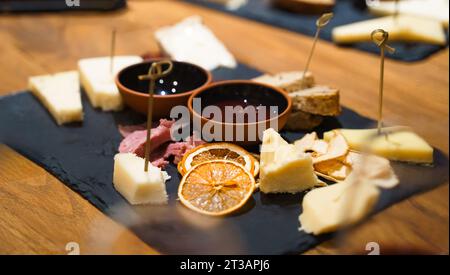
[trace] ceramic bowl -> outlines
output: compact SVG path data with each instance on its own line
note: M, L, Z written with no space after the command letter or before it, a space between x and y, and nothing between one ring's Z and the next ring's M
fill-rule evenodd
M186 105L189 98L193 93L205 87L211 82L212 78L210 72L196 65L184 62L173 61L173 68L170 74L156 81L153 108L153 118L156 119L165 117L169 117L172 107L179 105ZM159 60L156 59L132 65L125 68L120 71L115 78L115 82L121 94L125 104L139 113L147 114L149 81L137 79L139 75L146 75L152 63Z
M203 130L205 130L204 126L208 123L207 129L218 127L214 129L221 129L221 133L207 130L202 133L202 137L205 138L205 132L209 133L214 132L207 138L216 141L222 141L233 142L244 146L255 145L261 143L263 131L268 128L282 129L286 123L292 108L292 100L287 93L278 88L268 85L251 81L241 80L233 80L217 82L193 92L188 101L188 108L193 118L194 126L196 125L195 121L200 121L197 125L201 125ZM226 121L224 113L226 106L240 106L244 107L251 106L258 108L266 107L266 116L258 114L252 117L244 114L244 118L239 120L236 115ZM222 110L222 116L216 118L207 111L215 110ZM270 112L270 106L278 110L275 112ZM217 106L212 108L209 106Z

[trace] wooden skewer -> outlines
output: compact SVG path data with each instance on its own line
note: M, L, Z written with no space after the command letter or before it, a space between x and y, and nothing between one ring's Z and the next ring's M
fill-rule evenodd
M309 68L312 57L319 37L320 31L323 27L324 27L330 22L334 15L333 13L324 13L316 22L316 27L317 27L315 35L313 41L312 47L309 54L305 67L304 72L303 70L302 82L304 82L306 74Z
M385 50L391 53L395 53L395 49L386 44L389 37L389 33L382 29L375 29L371 34L371 38L374 43L380 48L380 76L379 89L378 112L378 126L376 135L371 136L366 142L362 149L362 157L361 162L357 169L354 169L352 173L354 173L353 183L351 187L348 192L351 192L349 196L351 198L357 195L357 190L365 180L366 173L364 171L366 168L367 156L371 154L370 145L374 139L381 135L382 135L382 114L383 98L384 76L384 68ZM347 222L350 222L347 215L352 210L353 204L353 200L349 199L346 203L343 208L340 214L341 215L343 224L347 226ZM390 130L393 131L397 131L401 128ZM387 131L385 136L387 139ZM341 234L341 238L343 239L343 236Z
M163 60L161 61L153 62L149 69L148 74L144 75L139 75L138 78L140 80L149 80L149 91L147 115L147 132L145 148L145 162L144 171L147 172L149 163L150 153L150 148L151 144L150 143L152 124L153 102L153 97L155 88L156 80L167 75L172 71L173 67L173 63L169 60ZM168 66L164 71L163 66Z
M383 102L384 82L384 70L385 50L388 50L388 52L393 53L395 52L395 49L386 44L388 40L389 34L385 30L381 29L375 29L371 34L372 41L380 48L380 75L379 88L378 111L378 125L377 130L378 128L378 134L382 133L381 132L382 126L382 118L383 120L382 113Z
M394 16L394 19L397 21L399 13L399 0L395 0Z
M396 17L399 13L399 0L395 0L395 12L394 13Z
M113 74L114 66L115 47L116 41L116 35L117 31L115 28L112 30L111 39L110 58L110 73Z

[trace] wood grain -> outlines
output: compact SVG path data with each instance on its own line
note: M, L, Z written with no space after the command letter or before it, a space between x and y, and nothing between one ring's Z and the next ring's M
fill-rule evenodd
M0 254L67 254L66 245L71 242L79 243L81 254L153 254L157 252L145 244L127 229L111 220L90 204L40 167L0 143L0 244Z
M127 10L108 13L55 13L4 15L0 16L0 65L2 69L0 95L26 88L27 78L32 75L74 69L78 59L93 56L108 55L111 27L118 27L117 54L137 54L158 49L151 33L158 27L174 23L190 15L199 14L236 57L242 62L267 72L302 69L312 42L311 38L262 24L238 18L176 1L131 1ZM102 231L121 232L119 241L114 242L114 253L150 253L155 252L124 228L116 224L53 177L3 145L0 149L0 253L64 253L64 244L70 240L80 241L91 253L110 253L110 240L85 240L93 234L90 226L99 219ZM448 141L449 53L447 48L423 62L407 63L390 60L386 61L385 110L386 124L410 125L433 145L448 154ZM449 241L448 215L449 211L448 184L427 193L411 198L388 209L351 231L351 238L345 237L345 246L330 242L313 249L310 254L327 254L361 252L368 241L375 240L382 244L406 247L416 246L432 253L448 253ZM342 104L366 116L375 118L378 74L378 60L376 56L348 48L340 48L330 43L322 41L318 44L311 68L318 83L331 85L341 89Z

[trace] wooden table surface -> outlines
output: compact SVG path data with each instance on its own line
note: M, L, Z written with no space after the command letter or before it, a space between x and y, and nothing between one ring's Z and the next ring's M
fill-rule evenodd
M153 31L159 27L174 23L190 15L198 14L240 61L263 71L272 72L303 69L312 38L284 30L175 1L130 1L127 10L110 13L57 13L0 15L0 57L1 79L0 95L5 95L26 88L28 76L74 69L79 58L109 55L110 28L118 27L117 54L141 54L147 51L157 51L157 46L152 36ZM4 145L0 145L0 254L66 254L66 243L78 242L81 253L113 253L117 254L140 253L151 254L156 252L127 229L111 220L58 180L44 170ZM363 253L367 242L379 242L383 253L383 247L421 248L432 253L449 254L449 187L446 183L432 191L412 197L372 217L365 223L353 229L338 243L329 241L311 250L307 254ZM387 124L410 125L434 146L448 154L449 120L449 53L446 49L421 62L409 63L387 60L385 83L385 119ZM378 77L378 57L348 48L339 48L330 43L322 41L318 44L311 68L318 82L341 88L342 104L368 117L375 118Z

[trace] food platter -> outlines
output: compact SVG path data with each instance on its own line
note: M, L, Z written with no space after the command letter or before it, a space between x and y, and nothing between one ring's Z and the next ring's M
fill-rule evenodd
M77 70L29 77L29 90L0 99L0 140L43 167L110 217L134 231L138 237L163 253L178 254L282 254L303 252L397 202L448 181L448 160L445 154L431 146L408 125L384 125L383 110L385 52L395 53L389 39L389 32L379 28L363 31L380 51L380 65L377 121L371 120L341 105L339 87L322 83L309 68L320 33L333 19L334 13L324 13L316 21L316 32L308 58L301 71L264 73L239 63L199 16L191 16L174 25L159 28L154 34L161 51L154 56L115 55L116 28L112 30L111 52L109 56L79 59ZM441 25L431 27L437 29L440 39Z
M259 192L254 193L253 198L237 213L219 220L211 220L186 209L177 200L177 188L181 178L174 164L167 165L166 171L173 177L166 184L169 197L169 206L130 206L112 185L113 159L122 138L117 128L118 124L138 124L145 121L145 117L129 109L114 113L106 113L91 107L85 96L83 96L85 119L84 123L74 123L64 127L58 127L50 115L30 93L20 93L0 98L0 140L44 168L103 212L131 229L144 241L162 253L181 254L187 253L202 254L278 254L301 253L330 238L333 234L315 236L298 231L303 193L293 194L263 194ZM374 211L378 212L412 195L426 191L448 180L448 160L443 153L435 149L435 160L433 168L399 163L392 164L400 180L400 184L396 188L383 191ZM336 128L372 128L377 123L344 107L342 114L335 119L329 119L315 131L319 133ZM241 64L234 70L222 68L213 72L214 79L221 80L228 78L249 79L261 74L257 70ZM294 141L304 135L307 131L299 132L281 131L282 136L287 140ZM259 150L257 146L248 150Z

